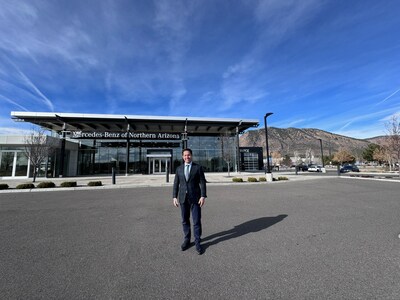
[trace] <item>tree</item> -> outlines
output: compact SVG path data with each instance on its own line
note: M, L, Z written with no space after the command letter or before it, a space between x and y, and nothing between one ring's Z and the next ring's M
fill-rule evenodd
M332 163L334 156L332 155L324 155L324 165L328 165L332 164Z
M355 162L355 158L348 150L344 149L340 149L334 156L333 160L341 164L346 163L353 163Z
M282 161L282 165L290 167L293 163L289 155L285 155L285 156Z
M221 135L221 146L222 156L223 160L227 163L228 167L228 176L230 176L230 166L233 159L234 159L235 143L234 137L228 132L225 132L225 133Z
M376 148L373 153L373 160L379 162L379 164L382 164L384 162L388 162L390 161L390 157L388 149L389 148L385 145L383 145Z
M379 145L371 143L372 144L369 144L367 148L365 148L362 154L362 158L366 161L371 162L375 160L374 158L374 154L380 147Z
M400 124L397 115L393 115L389 121L385 124L386 126L388 138L388 150L390 155L391 161L388 163L400 163ZM400 167L399 169L399 177L400 175Z
M298 164L302 163L301 156L300 158L300 153L298 151L294 151L294 159L297 166Z
M33 182L35 182L40 167L43 161L53 154L56 148L56 144L50 141L45 133L45 130L39 128L37 129L32 129L31 133L25 138L25 142L24 153L27 158L32 166L33 170Z
M272 163L274 166L279 165L281 160L282 160L282 156L280 152L276 151L275 151L271 153L272 161Z
M305 155L306 157L306 162L311 163L313 162L314 156L314 151L310 148L306 149Z

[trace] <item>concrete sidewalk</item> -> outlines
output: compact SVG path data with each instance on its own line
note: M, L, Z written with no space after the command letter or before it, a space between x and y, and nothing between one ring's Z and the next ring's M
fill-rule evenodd
M31 190L27 189L15 189L16 186L23 183L32 183L32 178L14 179L0 179L0 184L7 184L10 188L6 190L0 190L0 193L39 191L44 191L86 189L103 189L122 188L145 187L151 187L172 186L175 174L170 174L168 183L166 175L148 175L136 174L134 175L117 175L115 184L112 183L112 176L69 177L59 178L47 178L39 177L34 184L36 186L41 182L50 181L55 183L56 188L47 188L43 189L37 188ZM395 181L400 182L399 178L389 179L382 178L354 177L350 174L343 174L339 177L336 172L329 172L330 174L300 172L297 176L294 171L281 172L272 172L274 180L281 176L289 179L287 180L279 181L280 183L298 181L306 181L314 179L350 178L358 179L377 180ZM255 177L258 181L260 177L265 177L264 171L258 172L231 172L229 177L227 173L205 173L208 185L218 185L241 184L231 181L236 177L241 178L248 184L269 184L272 182L266 182L248 183L248 177ZM60 188L61 183L67 181L77 181L77 188ZM102 181L102 186L96 187L87 185L92 181Z
M103 185L102 187L88 187L89 188L114 188L137 187L162 186L172 186L175 174L170 174L169 178L169 182L167 182L167 175L146 175L136 174L127 176L121 175L116 176L116 183L112 184L112 176L101 176L79 177L49 178L38 177L33 185L37 186L41 182L50 181L55 183L58 188L55 188L58 190L61 183L68 181L77 181L77 188L87 187L88 182L95 181L101 181ZM265 176L264 172L240 172L242 173L231 172L229 177L227 173L207 173L205 174L208 184L239 184L232 181L232 178L237 177L247 181L249 177L254 177L258 179ZM319 178L325 178L328 176L319 176L320 174L311 175L307 174L307 176L295 175L294 172L281 172L277 173L273 173L273 177L277 178L281 176L287 177L291 181L295 181ZM24 183L32 183L32 178L25 178L21 179L0 179L0 182L8 185L10 189L14 189L18 185ZM50 190L48 189L37 189L40 190ZM6 190L0 191L1 192L6 192Z

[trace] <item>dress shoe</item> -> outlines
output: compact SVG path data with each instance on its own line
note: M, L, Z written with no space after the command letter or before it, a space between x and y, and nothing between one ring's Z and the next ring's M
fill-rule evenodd
M181 250L183 251L187 250L190 246L190 241L186 240L185 240L181 246Z
M202 255L204 253L204 249L203 248L200 244L196 244L196 251L198 255Z

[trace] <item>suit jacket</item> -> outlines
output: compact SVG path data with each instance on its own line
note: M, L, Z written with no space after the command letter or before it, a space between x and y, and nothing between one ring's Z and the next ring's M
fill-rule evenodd
M180 165L176 170L175 178L173 188L173 198L178 198L180 203L182 204L185 202L186 196L190 203L197 203L201 197L206 197L206 181L203 169L201 166L193 162L192 164L188 180L187 182L184 174L184 170L185 164Z

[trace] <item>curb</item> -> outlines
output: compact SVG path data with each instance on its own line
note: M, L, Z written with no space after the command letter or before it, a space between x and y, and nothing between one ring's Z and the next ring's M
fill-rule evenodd
M108 184L100 186L90 186L82 185L75 187L67 187L45 188L24 189L20 189L10 188L11 189L0 190L0 194L13 193L45 192L69 191L86 190L118 189L129 188L137 188L160 187L173 187L173 182L165 183L167 182L159 183L153 183L155 182L151 183L118 184L112 185L113 184ZM211 186L226 185L231 185L240 186L245 185L266 184L287 183L292 182L309 180L316 179L328 179L332 177L320 177L310 176L307 178L295 178L297 179L292 181L290 177L289 180L285 180L269 182L248 182L216 181L208 181L207 185Z

